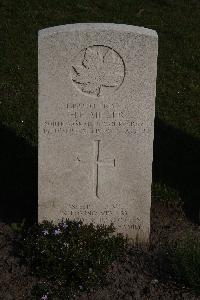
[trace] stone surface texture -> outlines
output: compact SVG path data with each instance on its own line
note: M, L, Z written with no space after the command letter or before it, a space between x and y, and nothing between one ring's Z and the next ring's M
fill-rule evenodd
M156 83L158 38L155 31L141 27L119 24L90 24L71 24L44 29L39 31L39 127L39 221L46 219L56 222L64 218L76 220L81 220L85 223L103 224L108 225L113 222L117 232L127 235L130 239L147 242L149 237L153 148Z

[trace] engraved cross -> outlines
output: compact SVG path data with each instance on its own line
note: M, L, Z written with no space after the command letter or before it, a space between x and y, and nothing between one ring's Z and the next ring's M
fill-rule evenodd
M94 193L97 198L101 198L99 196L99 167L104 166L111 166L115 167L116 166L115 159L106 159L106 161L104 161L100 160L100 140L96 140L92 143L94 143L94 148L93 146L94 151L93 164L93 189ZM81 162L80 158L78 156L76 161Z

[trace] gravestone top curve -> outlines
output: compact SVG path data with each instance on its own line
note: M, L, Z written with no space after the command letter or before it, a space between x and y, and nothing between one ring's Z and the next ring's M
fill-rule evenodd
M42 29L38 31L39 37L43 37L47 35L51 35L57 33L72 31L77 31L75 30L82 31L90 30L94 31L111 30L123 32L132 32L139 35L146 35L151 37L158 38L157 32L154 30L143 27L136 26L123 24L107 23L73 23L75 24L70 24L55 26L43 29Z

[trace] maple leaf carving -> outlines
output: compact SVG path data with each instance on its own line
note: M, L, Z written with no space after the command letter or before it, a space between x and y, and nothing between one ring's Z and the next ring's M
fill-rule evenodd
M102 91L102 87L107 88L116 88L121 85L124 77L124 66L122 58L115 51L108 47L104 46L94 46L88 48L84 50L84 55L81 61L81 64L72 67L72 79L74 83L78 85L82 92L95 95L96 96L100 96Z

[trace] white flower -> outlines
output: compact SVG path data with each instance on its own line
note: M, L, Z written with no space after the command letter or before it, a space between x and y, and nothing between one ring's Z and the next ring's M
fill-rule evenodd
M64 229L68 228L68 224L64 223L62 224L64 225L62 225Z
M155 284L153 285L158 284L159 281L157 279L153 279L151 282L151 284Z
M60 228L59 228L54 231L54 235L59 235L61 232Z
M41 300L48 300L48 296L47 295L43 295L41 298Z
M69 244L65 242L64 241L64 246L68 248L69 246Z
M48 235L49 234L48 230L44 230L42 231L44 235Z

